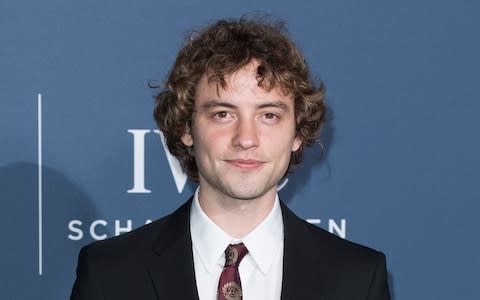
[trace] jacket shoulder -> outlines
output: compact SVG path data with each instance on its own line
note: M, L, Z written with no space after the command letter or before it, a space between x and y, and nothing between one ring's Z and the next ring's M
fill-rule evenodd
M386 262L384 254L368 247L346 240L331 233L298 217L286 207L282 207L282 212L284 216L284 272L285 282L290 282L285 287L283 299L291 299L308 298L315 294L322 299L365 299L386 300L390 299L388 288Z
M299 244L307 245L312 248L317 249L316 253L331 262L339 262L339 264L374 264L378 261L379 257L383 256L383 253L363 245L348 240L335 235L315 225L309 223L295 215L290 209L283 205L282 210L284 215L285 229L285 238Z
M107 258L114 261L131 257L138 253L145 252L151 252L158 240L168 244L169 239L176 238L181 233L186 233L189 229L189 215L190 201L188 201L174 212L150 223L123 234L103 240L94 242L82 248L81 253L87 253L90 259L100 258L104 259Z
M303 220L305 226L306 226L316 244L324 250L326 255L331 255L343 260L347 260L372 261L376 261L381 252L361 244L354 242L348 240L333 234L317 226L304 221Z
M162 268L170 263L168 254L181 252L177 251L189 243L186 238L189 234L189 214L190 202L188 201L173 213L167 216L127 233L101 241L94 242L82 248L78 257L77 276L72 290L71 299L154 299L156 292L152 283L151 269ZM165 251L166 255L162 255L164 249L168 249L172 247L170 251Z

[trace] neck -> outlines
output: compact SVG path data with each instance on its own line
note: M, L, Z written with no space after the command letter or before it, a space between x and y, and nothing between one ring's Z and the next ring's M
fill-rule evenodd
M240 239L244 237L254 229L266 218L273 208L276 196L276 188L269 191L260 197L254 199L244 200L231 198L225 195L214 195L204 192L201 187L198 195L200 206L207 216L218 226L229 235L235 238Z

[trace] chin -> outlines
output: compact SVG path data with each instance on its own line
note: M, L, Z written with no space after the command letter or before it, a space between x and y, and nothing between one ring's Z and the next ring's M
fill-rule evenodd
M226 193L228 196L235 199L248 201L257 199L263 196L269 192L272 188L266 188L250 187L243 185L239 185L232 189L229 189L229 193Z

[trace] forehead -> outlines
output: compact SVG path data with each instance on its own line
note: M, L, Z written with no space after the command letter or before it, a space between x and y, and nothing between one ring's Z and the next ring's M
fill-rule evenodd
M293 100L292 96L277 84L270 88L266 82L262 82L258 75L258 63L253 61L248 64L240 68L234 72L223 76L223 82L211 73L204 73L197 86L196 93L196 102L201 101L205 98L221 98L224 100L230 100L234 101L237 98L242 98L259 101L263 99L282 101L282 100L287 101Z

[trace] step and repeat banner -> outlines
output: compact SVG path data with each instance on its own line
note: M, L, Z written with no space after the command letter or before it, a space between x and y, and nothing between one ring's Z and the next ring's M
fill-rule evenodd
M88 243L122 234L168 214L190 197L195 188L166 149L152 116L155 90L148 87L149 83L162 84L187 33L200 28L220 18L238 17L245 14L266 14L286 22L290 35L303 51L314 77L326 84L329 120L322 133L323 150L320 144L309 149L302 165L282 183L279 195L299 216L341 237L382 251L386 254L392 299L479 299L480 247L478 216L480 212L480 91L479 86L480 54L480 3L473 1L268 1L89 1L17 1L1 0L0 5L0 218L2 240L0 250L0 299L67 299L74 281L78 250Z

